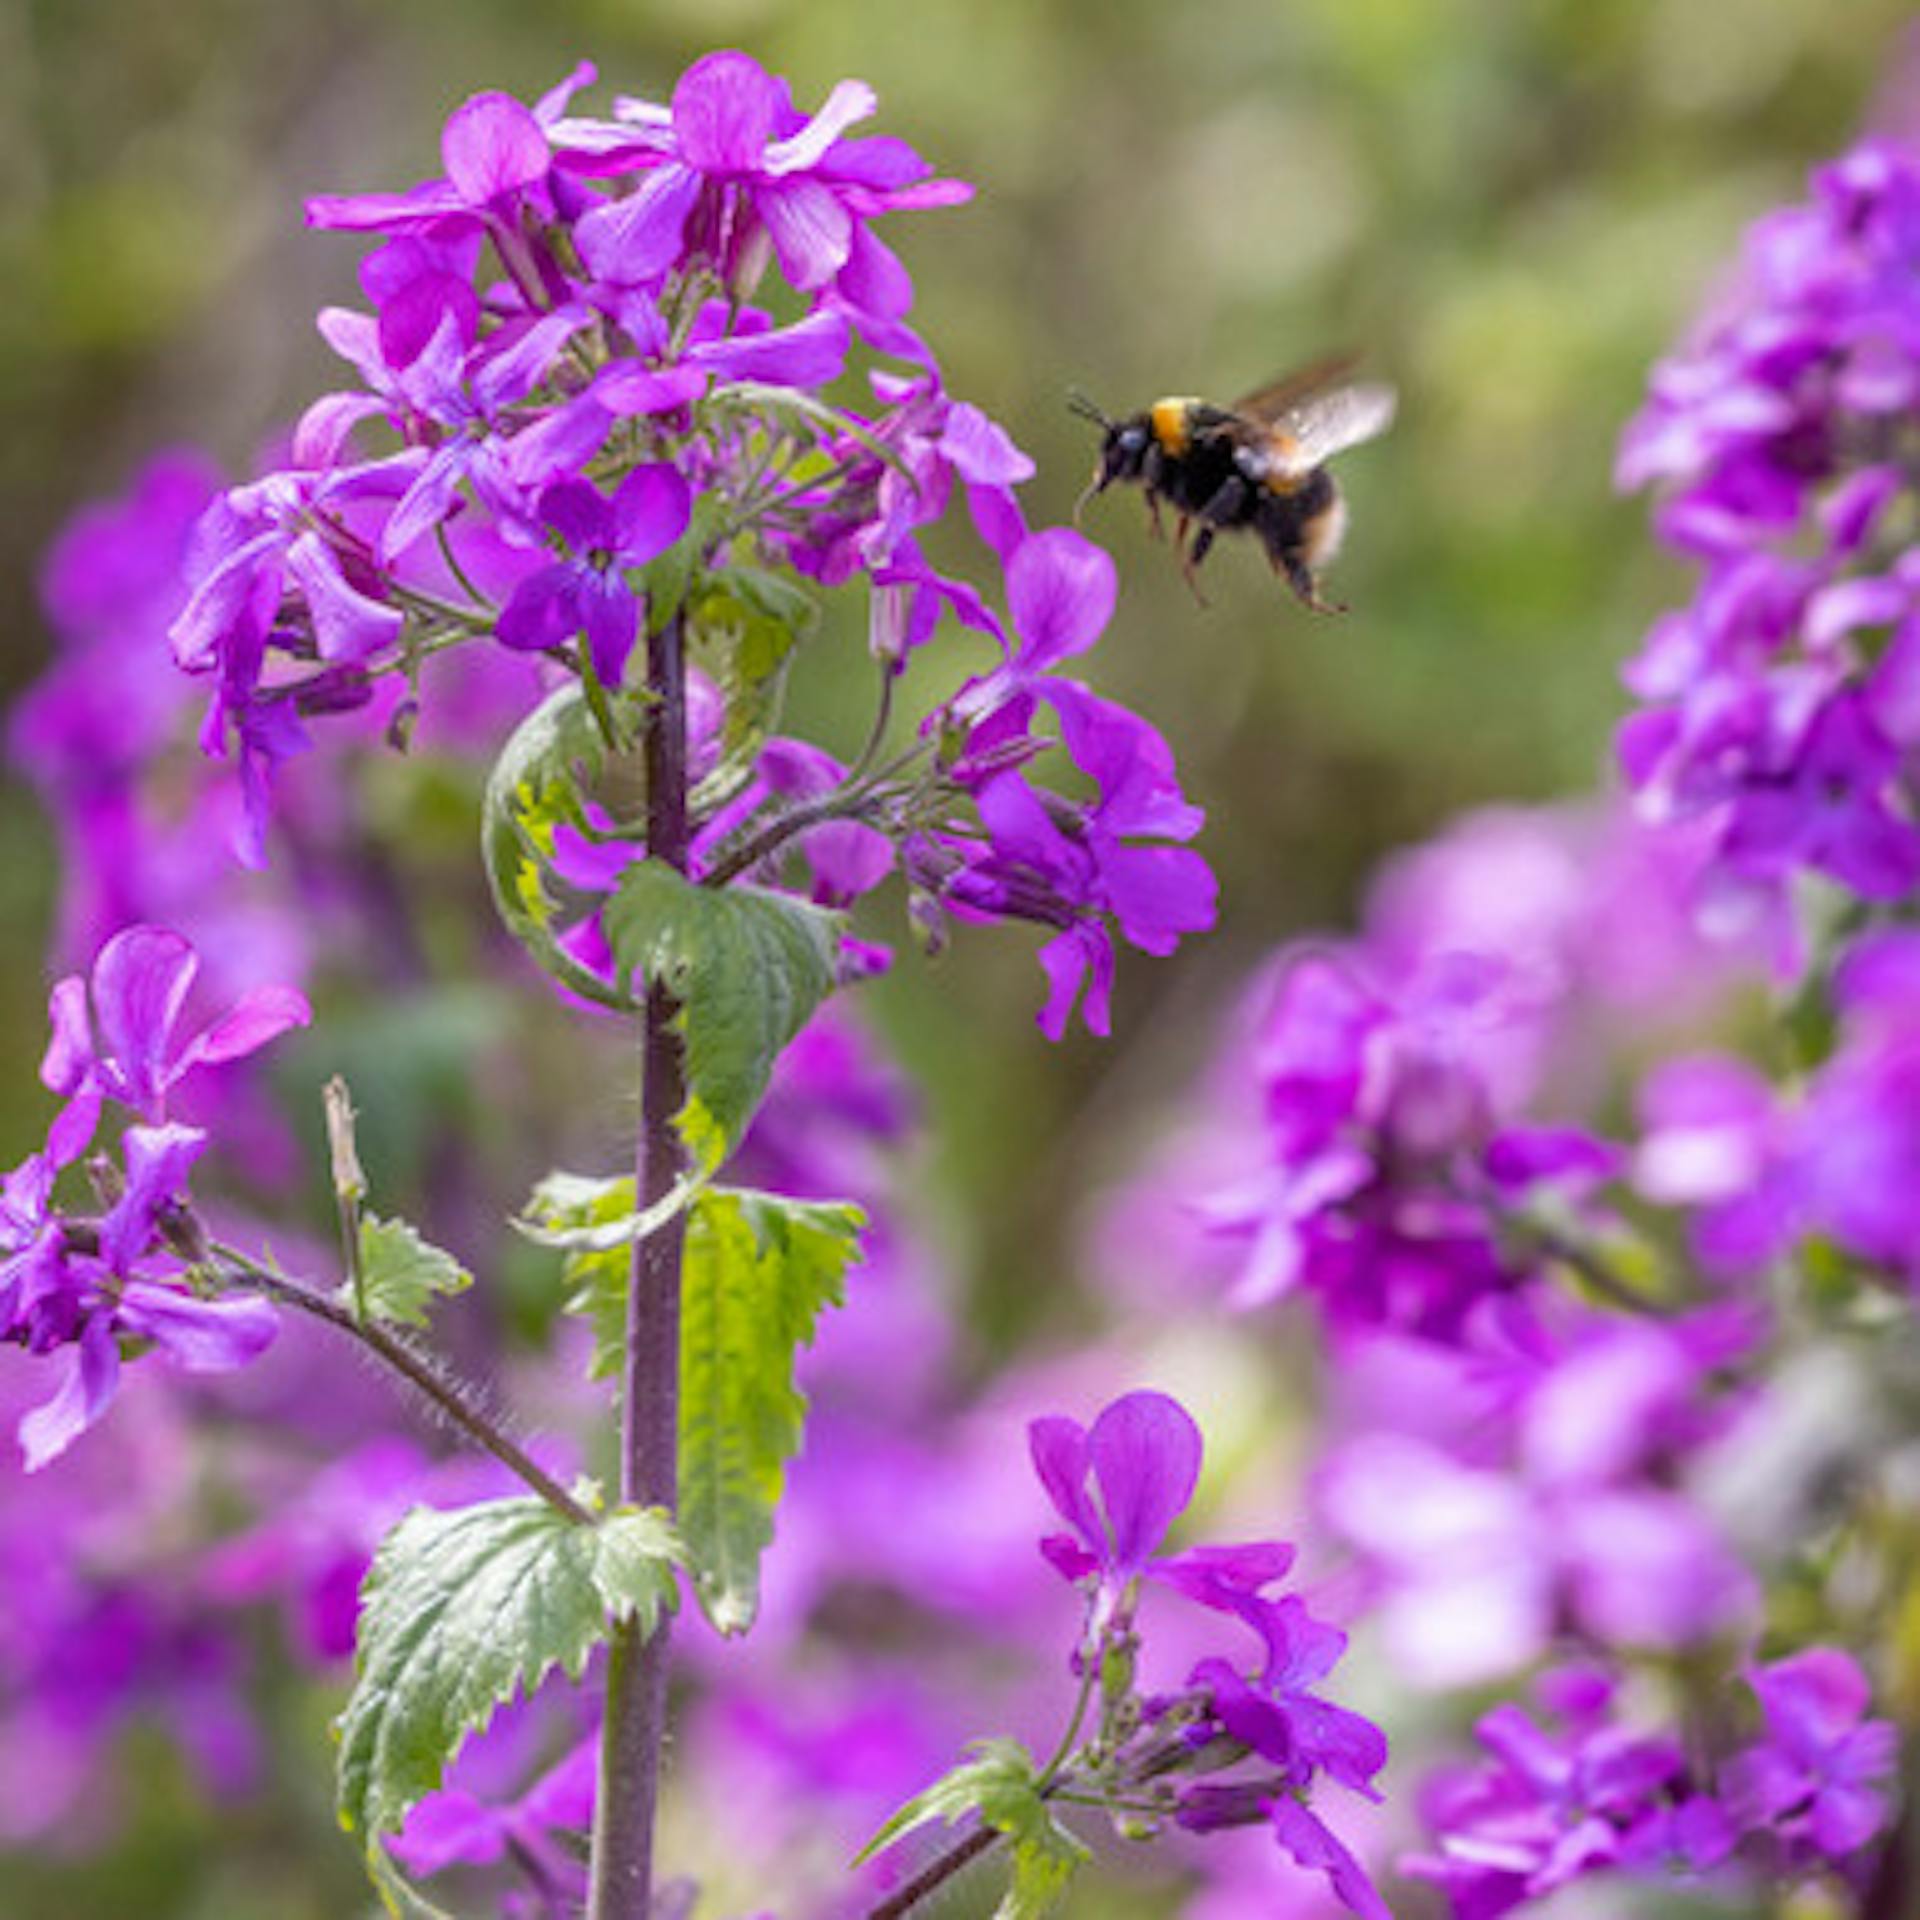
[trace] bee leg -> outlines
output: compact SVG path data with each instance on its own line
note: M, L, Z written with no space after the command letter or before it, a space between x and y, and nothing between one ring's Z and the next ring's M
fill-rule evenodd
M1206 557L1216 537L1217 529L1208 525L1202 527L1194 539L1191 550L1182 556L1182 574L1200 606L1206 608L1209 604L1197 581L1197 569Z
M1317 581L1312 571L1304 562L1293 556L1285 556L1275 559L1275 571L1283 571L1293 591L1302 604L1310 610L1324 614L1345 614L1349 609L1342 603L1331 602L1320 595Z
M1156 539L1164 540L1166 536L1160 501L1157 495L1150 492L1145 495L1148 509L1151 531Z

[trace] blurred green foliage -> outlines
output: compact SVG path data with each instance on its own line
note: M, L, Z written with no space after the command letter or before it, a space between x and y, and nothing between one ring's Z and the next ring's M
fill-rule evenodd
M1200 611L1124 496L1092 512L1126 582L1116 628L1096 659L1101 684L1159 717L1212 820L1204 843L1224 882L1220 933L1121 974L1115 1040L1047 1047L1030 1024L1042 983L1020 939L967 937L935 968L907 958L867 998L928 1093L945 1241L980 1313L982 1361L1023 1333L1069 1330L1089 1297L1070 1282L1073 1215L1197 1060L1242 969L1290 931L1347 919L1376 857L1476 803L1586 789L1604 775L1618 661L1670 587L1635 504L1611 496L1611 450L1648 369L1732 254L1740 229L1876 113L1909 119L1920 85L1898 0L1101 0L0 0L0 586L6 690L30 678L45 653L32 595L36 555L64 516L163 442L205 441L236 469L331 374L311 314L353 294L354 241L301 231L303 194L410 182L436 171L437 127L452 104L483 86L537 93L586 52L616 88L660 95L688 58L730 40L789 75L804 106L849 72L879 88L885 128L981 188L975 206L893 225L952 386L1004 420L1040 462L1031 515L1065 518L1091 451L1062 399L1073 383L1118 408L1171 389L1228 398L1292 361L1353 344L1405 394L1396 433L1346 463L1356 530L1333 587L1356 610L1341 622L1303 616L1248 552L1222 551ZM275 1837L210 1821L162 1783L127 1849L91 1874L8 1865L11 1916L338 1914L353 1897L349 1853L265 1880ZM31 799L0 788L0 1146L24 1147L44 1114L33 1088L52 875ZM795 718L847 743L865 722L860 609L836 611L795 686ZM462 1023L490 1016L475 997L447 1003L440 1027L456 1079ZM357 1085L374 1127L393 1134L369 1065ZM317 1800L325 1784L308 1752L295 1791Z

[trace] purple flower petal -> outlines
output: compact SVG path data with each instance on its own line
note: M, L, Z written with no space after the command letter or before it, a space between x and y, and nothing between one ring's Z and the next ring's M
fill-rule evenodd
M638 603L632 590L617 573L583 569L578 576L578 602L594 674L603 686L619 687L638 632Z
M1076 1422L1063 1416L1045 1416L1030 1423L1028 1434L1033 1467L1056 1511L1073 1527L1090 1550L1103 1554L1107 1538L1086 1486L1090 1464L1086 1431Z
M831 383L843 371L850 343L850 325L843 314L825 309L790 327L699 344L690 349L687 357L690 364L707 367L723 378L794 387L814 387Z
M36 1472L56 1458L101 1417L117 1390L120 1367L118 1346L106 1313L96 1313L86 1324L77 1343L67 1349L55 1363L61 1379L52 1399L28 1412L19 1423L18 1436L28 1472Z
M1088 1455L1112 1534L1116 1568L1126 1575L1139 1571L1161 1543L1172 1522L1189 1504L1199 1476L1203 1445L1198 1428L1184 1408L1165 1394L1144 1391L1127 1394L1104 1409L1088 1434Z
M724 50L702 57L679 78L672 97L673 128L683 162L702 173L724 178L758 171L775 133L784 100L783 88L743 52Z
M143 925L118 934L99 954L92 973L92 1001L102 1052L119 1070L115 1094L157 1122L170 1073L173 1030L200 966L191 944L174 931Z
M765 224L786 277L795 287L811 291L829 283L849 258L854 222L846 207L832 189L818 181L804 176L756 184L752 190L755 206Z
M1284 1793L1271 1804L1270 1819L1279 1844L1300 1866L1324 1873L1335 1895L1349 1910L1367 1920L1393 1920L1393 1916L1357 1859L1306 1804Z
M136 1126L128 1128L122 1143L126 1187L101 1224L101 1255L111 1269L125 1278L154 1235L157 1210L185 1190L189 1174L208 1143L208 1135L201 1129L174 1124L156 1127Z
M312 1016L309 1003L300 991L280 985L265 985L248 990L233 1007L195 1038L181 1054L172 1072L175 1078L193 1065L218 1064L247 1056L289 1030L309 1026Z
M552 161L544 129L527 106L507 94L491 91L470 98L452 113L442 135L442 159L449 180L469 206L490 207L545 178Z
M575 561L556 561L536 570L519 582L495 624L495 636L502 645L517 651L547 651L562 646L581 630L580 581L587 570Z
M669 272L682 258L686 223L701 195L701 175L684 166L671 164L654 170L631 195L595 208L578 222L574 233L583 259L597 281L627 287L646 286Z
M613 496L610 512L614 535L610 544L628 566L641 566L669 548L684 534L691 520L691 493L684 478L671 464L639 466L626 476Z
M1029 538L1016 552L1007 570L1009 605L1020 644L1016 660L1026 671L1037 674L1092 647L1109 622L1117 599L1117 574L1110 556L1071 528L1051 528Z
M764 171L774 175L806 171L816 167L849 127L875 114L879 102L871 87L859 80L844 80L836 84L821 108L799 131L767 146L764 156Z
M204 1300L170 1287L132 1281L123 1291L117 1318L125 1328L153 1342L187 1370L206 1373L235 1370L256 1358L273 1342L278 1330L277 1314L266 1300L250 1297Z

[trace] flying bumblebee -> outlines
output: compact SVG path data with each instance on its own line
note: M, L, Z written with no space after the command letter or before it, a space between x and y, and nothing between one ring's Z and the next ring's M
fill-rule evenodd
M1346 506L1325 462L1387 430L1395 414L1396 394L1390 385L1349 379L1356 362L1349 354L1314 363L1254 391L1226 409L1189 397L1162 398L1137 415L1115 421L1079 393L1072 396L1073 411L1101 426L1105 435L1094 474L1075 512L1116 482L1138 483L1144 488L1155 533L1162 534L1161 502L1177 514L1175 545L1186 581L1205 605L1195 574L1221 532L1251 530L1303 605L1320 613L1346 610L1320 596L1318 576L1339 550L1346 524Z

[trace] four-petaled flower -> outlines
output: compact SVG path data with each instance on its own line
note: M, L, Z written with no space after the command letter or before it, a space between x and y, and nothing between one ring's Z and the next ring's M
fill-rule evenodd
M540 519L563 545L565 554L523 579L501 613L496 632L503 643L523 652L549 650L584 632L594 677L604 686L619 686L637 634L640 602L624 571L647 563L676 542L688 525L691 502L686 483L672 466L655 464L635 468L609 498L587 481L567 478L548 487L540 499Z

